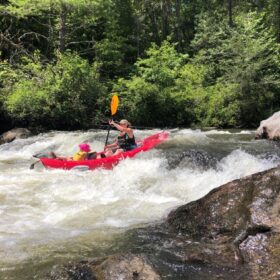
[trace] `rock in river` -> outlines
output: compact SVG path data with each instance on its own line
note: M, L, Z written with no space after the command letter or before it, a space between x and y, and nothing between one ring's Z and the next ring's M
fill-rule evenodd
M11 142L16 139L26 138L30 136L31 136L31 132L28 129L24 128L14 128L2 134L0 138L0 144L7 143Z
M275 113L272 116L267 119L262 121L260 124L259 128L257 130L256 134L256 138L258 139L262 138L272 140L280 140L280 111Z

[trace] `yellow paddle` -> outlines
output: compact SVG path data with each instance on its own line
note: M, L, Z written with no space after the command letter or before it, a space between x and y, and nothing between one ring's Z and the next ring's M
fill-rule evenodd
M116 114L118 108L119 100L118 96L116 94L114 95L113 96L111 102L111 114L112 116Z
M114 116L116 113L118 108L119 100L118 96L115 94L114 94L111 100L111 116ZM111 127L109 124L106 140L105 142L105 146L107 145L110 131Z

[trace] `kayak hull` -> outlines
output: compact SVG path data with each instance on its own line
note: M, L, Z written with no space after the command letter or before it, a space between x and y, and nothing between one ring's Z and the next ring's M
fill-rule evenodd
M40 160L46 168L63 169L67 170L76 169L81 169L92 170L100 168L105 169L112 169L116 165L122 160L126 158L132 158L138 154L138 153L147 151L155 147L166 140L168 139L169 133L164 131L152 135L148 137L141 141L137 142L138 146L134 149L130 151L124 152L110 157L97 159L78 161L47 158L40 158Z

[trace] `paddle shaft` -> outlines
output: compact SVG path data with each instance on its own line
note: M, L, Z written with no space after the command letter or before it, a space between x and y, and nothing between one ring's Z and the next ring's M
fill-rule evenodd
M107 135L105 143L105 148L107 146L108 142L109 135L111 127L111 125L109 125L108 128Z

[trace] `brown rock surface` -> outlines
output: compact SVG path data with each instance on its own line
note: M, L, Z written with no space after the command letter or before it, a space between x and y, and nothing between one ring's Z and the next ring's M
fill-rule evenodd
M97 279L108 280L159 280L161 279L158 273L154 269L147 261L144 255L136 255L128 253L109 257L105 259L100 259L95 261L87 262L83 262L76 264L70 264L61 268L55 269L53 270L47 279L58 280L74 280L83 279L88 280L92 279L93 280Z
M129 254L119 255L110 257L100 264L94 267L95 274L100 276L98 279L115 280L121 279L126 280L157 280L161 279L160 277L150 264L149 265L145 257L145 256Z
M280 269L278 265L280 262L280 230L279 216L280 202L280 167L274 169L252 175L240 180L236 180L218 188L212 191L203 198L199 200L180 207L169 215L167 222L170 229L180 235L204 243L204 248L208 248L209 254L203 255L201 260L234 268L239 266L239 271L244 270L244 274L247 269L247 277L244 279L280 279ZM184 252L188 256L189 252Z

